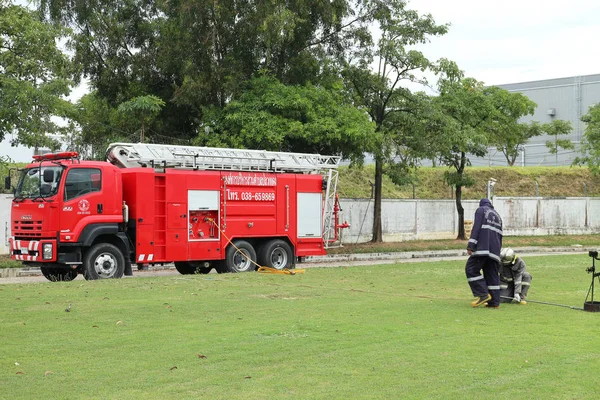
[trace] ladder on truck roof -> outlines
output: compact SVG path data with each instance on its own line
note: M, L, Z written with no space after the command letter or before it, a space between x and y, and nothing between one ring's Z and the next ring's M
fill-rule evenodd
M315 154L239 149L201 147L197 146L188 146L135 143L112 143L107 150L107 160L113 164L122 168L151 167L156 169L175 168L197 170L222 170L256 172L321 173L326 178L327 183L323 214L323 237L326 247L342 244L334 242L336 226L335 227L334 209L336 205L336 194L338 178L338 167L342 158L338 156L326 156Z
M339 156L324 156L317 154L312 154L241 149L213 148L208 147L171 145L114 143L110 145L107 151L107 159L112 163L124 168L140 167L169 168L179 168L201 170L224 170L247 171L311 173L338 167L341 159Z

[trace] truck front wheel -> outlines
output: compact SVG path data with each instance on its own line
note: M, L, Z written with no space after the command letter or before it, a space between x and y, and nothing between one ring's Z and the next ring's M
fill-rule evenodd
M40 267L41 271L45 278L52 282L65 281L71 281L77 277L77 271L73 269L60 268L48 267Z
M222 272L231 272L233 273L254 271L256 268L256 252L252 245L246 241L242 240L236 240L227 248L226 257L222 265Z
M87 280L105 279L114 278L120 278L123 276L125 267L125 260L123 255L117 247L108 243L98 243L90 248L85 255L84 260L84 278Z

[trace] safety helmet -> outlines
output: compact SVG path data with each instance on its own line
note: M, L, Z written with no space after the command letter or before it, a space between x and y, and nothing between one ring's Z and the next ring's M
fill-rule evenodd
M503 248L500 254L501 262L505 265L511 264L514 261L515 257L515 251L510 248Z

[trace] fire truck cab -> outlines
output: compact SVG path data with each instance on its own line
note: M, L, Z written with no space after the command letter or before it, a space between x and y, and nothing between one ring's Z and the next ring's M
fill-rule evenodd
M308 154L182 146L116 143L109 146L106 162L82 161L74 151L33 157L34 161L21 171L12 204L10 250L12 258L40 268L50 281L73 280L80 272L87 279L116 278L132 274L132 264L140 268L154 264L173 263L181 274L208 273L213 267L219 272L242 272L255 270L259 265L277 269L292 268L299 257L325 254L326 247L339 242L339 230L348 224L339 225L337 197L335 193L339 157Z

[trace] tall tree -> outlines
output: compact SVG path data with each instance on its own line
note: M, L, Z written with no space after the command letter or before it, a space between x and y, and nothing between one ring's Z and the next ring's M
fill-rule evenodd
M348 0L336 0L327 2L270 0L258 2L249 0L226 0L217 2L209 0L40 0L40 8L46 17L72 28L75 34L69 44L75 53L75 60L100 96L107 99L113 107L136 96L153 95L164 100L166 104L160 115L160 125L164 134L190 138L197 136L199 126L212 118L215 109L220 110L239 95L248 81L260 70L267 70L284 84L318 84L329 77L333 68L329 59L344 48L343 40L356 18L344 23L353 11Z
M436 71L441 66L427 59L422 52L412 49L416 45L426 44L432 37L446 34L448 26L436 23L431 15L421 15L417 12L407 8L407 2L402 0L368 1L362 3L358 12L366 16L357 25L354 45L347 49L344 75L357 105L367 111L375 124L375 140L377 144L374 154L375 164L373 242L382 242L381 204L383 176L387 169L396 163L397 156L407 149L406 144L402 137L411 134L403 129L410 125L404 124L395 125L392 121L404 119L398 114L409 113L417 113L419 102L405 83L428 84L421 72L429 70ZM374 41L370 28L375 25L380 33L379 39ZM400 169L405 169L408 164L404 164ZM397 148L396 143L402 144Z
M472 186L475 182L468 174L466 169L470 164L469 155L481 157L487 153L487 147L490 142L490 128L498 124L498 113L490 96L486 94L483 84L471 78L461 79L444 79L440 81L440 95L435 99L446 118L445 123L439 125L440 131L434 144L441 163L454 169L445 174L445 182L455 188L455 199L458 216L458 234L457 239L465 240L464 221L464 209L462 205L462 187Z
M22 144L28 147L56 147L57 143L46 134L63 134L66 128L56 123L53 117L67 117L73 106L63 97L69 94L72 84L69 58L57 47L56 38L69 33L65 29L40 22L37 14L21 6L13 5L8 0L0 0L0 140L8 134L14 134L12 144Z
M510 166L514 165L520 149L531 137L542 134L541 126L537 123L520 123L519 120L526 115L533 115L537 105L526 96L520 93L512 93L504 89L493 86L484 89L484 93L488 96L493 106L497 111L494 119L489 125L490 140L504 155L507 161Z

